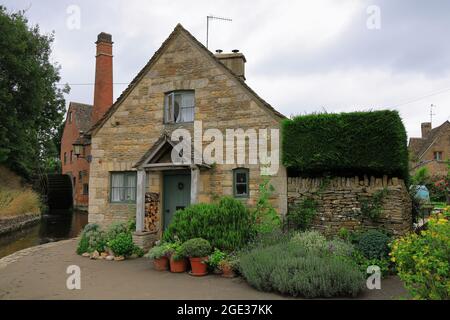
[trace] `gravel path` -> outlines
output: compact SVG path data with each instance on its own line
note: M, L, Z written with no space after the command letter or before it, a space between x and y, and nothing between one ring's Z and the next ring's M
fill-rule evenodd
M0 260L0 299L202 299L285 299L287 298L276 294L260 292L252 288L242 278L228 279L213 275L197 278L184 274L173 274L169 272L158 272L153 270L149 261L143 258L120 261L91 260L75 254L76 240L72 239L25 249ZM396 276L382 281L382 289L363 292L359 298L364 299L394 299L405 295L405 290ZM81 269L81 290L69 290L65 287L68 276L65 271L69 265L78 265Z

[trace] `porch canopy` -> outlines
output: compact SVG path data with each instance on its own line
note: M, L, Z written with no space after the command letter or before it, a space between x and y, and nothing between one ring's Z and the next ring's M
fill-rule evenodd
M190 201L191 205L197 203L200 169L204 168L208 169L210 166L202 162L199 164L195 164L194 156L201 153L194 152L194 147L191 145L191 154L190 161L185 162L173 163L171 155L173 149L177 143L173 142L168 134L164 133L156 142L141 158L134 166L137 171L136 218L136 232L144 232L145 206L146 180L147 172L157 171L190 170L191 176Z

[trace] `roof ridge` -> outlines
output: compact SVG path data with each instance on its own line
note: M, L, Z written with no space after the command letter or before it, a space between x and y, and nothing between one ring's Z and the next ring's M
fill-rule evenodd
M191 40L210 56L214 61L222 66L247 90L265 107L275 115L281 118L287 118L279 112L263 99L240 78L220 61L217 57L200 42L187 30L179 22L171 33L144 66L137 74L126 88L111 106L105 114L88 130L88 134L93 134L100 128L101 128L108 118L115 112L115 108L119 106L124 98L130 93L132 89L141 79L147 70L157 59L168 44L177 34L181 32L188 36Z

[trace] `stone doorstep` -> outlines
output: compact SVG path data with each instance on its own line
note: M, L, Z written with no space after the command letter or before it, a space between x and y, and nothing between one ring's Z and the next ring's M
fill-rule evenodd
M154 244L155 241L159 240L159 237L157 232L134 232L132 236L133 238L133 242L138 246L145 251L149 250Z

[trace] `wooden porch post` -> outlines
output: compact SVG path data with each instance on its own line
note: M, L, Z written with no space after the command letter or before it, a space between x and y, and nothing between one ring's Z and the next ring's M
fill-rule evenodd
M136 208L136 232L143 232L144 230L145 207L145 203L146 181L146 172L144 169L140 169L137 173L137 181Z
M198 190L200 174L200 171L198 167L199 166L193 165L191 167L191 200L191 204L196 204L198 201Z

